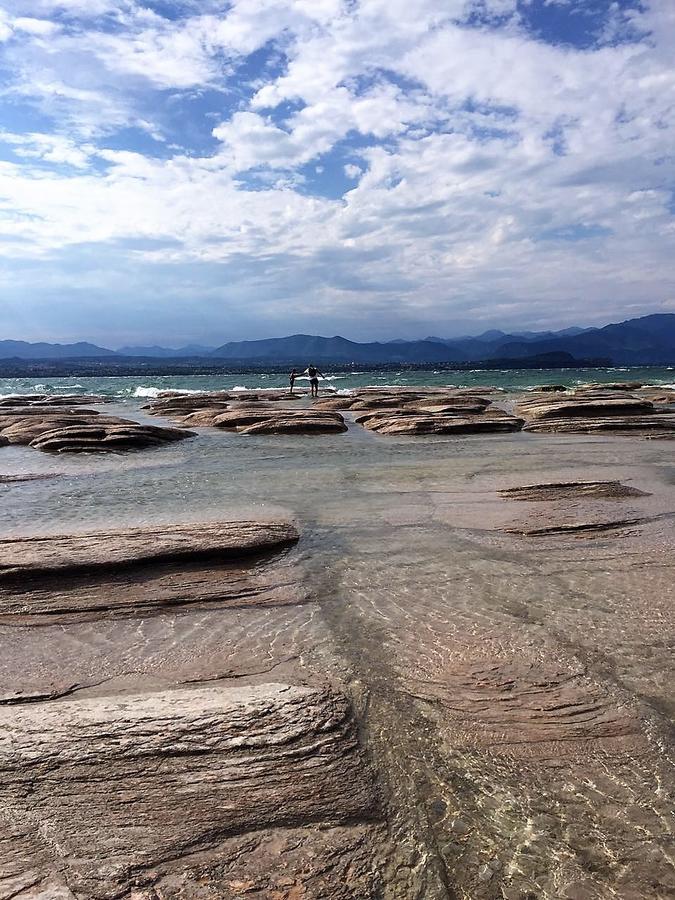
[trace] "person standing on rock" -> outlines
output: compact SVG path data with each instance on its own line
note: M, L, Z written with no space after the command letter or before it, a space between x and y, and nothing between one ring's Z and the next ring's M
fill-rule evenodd
M311 397L313 398L318 397L318 381L319 377L326 377L311 363L303 373L309 377L311 392Z
M293 368L289 376L290 393L293 394L294 384L297 377L297 369Z

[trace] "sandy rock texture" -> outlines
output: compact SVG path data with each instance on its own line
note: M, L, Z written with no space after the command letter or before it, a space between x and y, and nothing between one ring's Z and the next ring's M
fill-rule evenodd
M151 414L167 416L182 426L197 427L208 426L231 430L244 434L320 434L339 433L347 430L343 417L337 412L311 408L289 408L281 402L299 399L299 395L279 392L215 392L208 394L160 398L146 407Z
M60 407L71 407L81 405L100 404L108 402L108 398L102 395L47 394L32 394L19 394L0 397L0 408L25 407L35 406Z
M297 542L297 529L286 523L216 522L207 524L187 524L95 532L78 535L9 538L0 540L0 582L7 577L35 575L86 569L114 570L118 566L132 566L151 561L177 562L200 559L235 558L252 553L279 549Z
M367 429L381 434L396 435L465 434L505 433L521 430L523 421L501 409L491 406L491 400L470 389L458 390L363 389L354 391L351 395L342 397L322 398L314 402L313 408L323 410L344 410L355 413L355 421Z
M345 697L327 689L268 683L243 687L201 687L67 701L46 705L29 704L0 710L0 765L5 822L24 839L4 847L3 867L12 869L15 884L58 872L75 896L113 899L135 884L158 877L147 871L174 859L212 848L225 839L267 828L286 828L318 822L327 827L374 818L377 804L372 777L359 743L351 709Z
M101 414L96 410L78 407L70 408L59 403L47 404L37 402L26 406L10 405L0 408L0 437L4 443L25 444L45 452L93 452L130 450L163 445L190 437L192 433L183 429L141 424L123 418Z
M528 432L590 433L607 431L667 434L675 433L675 414L664 404L656 405L647 393L641 396L631 392L631 384L599 387L591 385L574 391L552 394L534 393L519 400L516 410L527 421L523 429Z
M379 787L359 731L351 699L336 679L300 662L300 635L316 632L316 609L292 551L299 532L286 522L217 522L206 524L157 526L77 535L8 539L0 541L0 631L5 649L0 668L0 896L36 900L84 900L259 897L357 900L380 897L381 869L391 856ZM314 634L310 646L321 646L326 635Z
M527 485L499 490L500 495L504 498L525 501L542 501L581 500L585 498L622 499L629 497L643 497L649 494L632 486L623 484L619 481L569 481Z

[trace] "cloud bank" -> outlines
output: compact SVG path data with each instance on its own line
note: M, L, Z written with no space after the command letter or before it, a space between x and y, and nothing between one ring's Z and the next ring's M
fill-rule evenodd
M416 0L190 0L142 4L129 0L9 0L0 10L2 130L0 134L0 329L2 336L32 339L94 339L112 344L152 339L213 342L301 330L367 339L510 328L597 324L654 311L675 311L675 7L670 0Z

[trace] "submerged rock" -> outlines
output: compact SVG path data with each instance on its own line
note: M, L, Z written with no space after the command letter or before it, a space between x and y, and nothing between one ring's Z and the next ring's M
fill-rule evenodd
M648 493L617 481L578 481L574 482L561 482L527 485L499 490L499 494L504 498L525 501L543 501L572 500L588 498L619 499L630 497L649 496Z
M558 670L544 662L535 665L504 660L449 663L433 675L433 681L421 679L416 686L417 695L439 702L454 732L453 736L456 747L489 749L491 754L527 759L556 766L571 758L583 758L590 752L609 755L640 751L647 746L640 721L630 710L617 706L610 695L581 671L574 672Z
M566 522L534 527L527 526L506 528L507 533L518 534L528 536L540 536L560 534L589 534L617 530L646 523L651 519L642 517L626 518L612 520L596 521Z
M109 402L109 398L102 395L84 395L62 394L51 395L43 394L20 394L0 397L0 407L57 406L71 406L93 404L100 404Z

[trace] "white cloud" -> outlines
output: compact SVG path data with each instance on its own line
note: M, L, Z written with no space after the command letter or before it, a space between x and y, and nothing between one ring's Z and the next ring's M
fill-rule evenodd
M285 309L311 295L318 313L327 317L370 308L380 320L386 294L389 314L402 322L456 314L504 324L529 317L588 319L590 299L601 315L640 296L653 305L673 295L671 190L675 180L675 74L671 58L675 29L675 8L665 0L656 0L628 17L636 33L651 32L651 39L578 49L543 42L527 32L514 0L363 0L359 5L333 0L255 0L187 5L171 20L133 2L35 0L1 19L17 74L5 97L29 99L54 118L54 131L6 132L1 136L21 162L0 164L0 234L11 237L6 258L60 259L86 243L122 249L136 265L236 266L238 291L249 296L244 284L286 285ZM140 144L107 139L130 124L163 140L167 122L154 112L152 99L208 89L221 93L223 111L189 117L177 103L176 123L186 148L165 159L142 154ZM276 45L274 64L234 77L238 65L272 40ZM325 183L351 181L343 197L312 196L312 171ZM220 142L217 148L190 147L190 133L198 129ZM481 14L488 25L467 27L468 15Z

